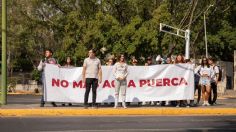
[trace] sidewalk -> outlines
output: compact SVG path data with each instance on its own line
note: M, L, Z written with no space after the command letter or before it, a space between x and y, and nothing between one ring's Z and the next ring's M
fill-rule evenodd
M177 108L168 106L139 106L135 104L130 106L126 109L121 108L115 109L111 106L102 106L97 109L93 109L91 108L87 109L83 109L82 104L73 104L73 106L64 106L66 107L61 106L61 103L57 103L59 107L53 107L49 104L46 104L45 107L39 107L39 104L41 96L35 95L26 95L17 94L13 95L8 95L8 105L2 106L0 108L0 116L91 116L89 115L96 116L110 116L131 115L129 116L136 115L140 116L145 115L151 115L149 116L158 115L236 115L236 98L232 96L230 97L220 97L217 101L217 105L211 106L207 106L209 107L198 105L200 106L188 108L184 107Z

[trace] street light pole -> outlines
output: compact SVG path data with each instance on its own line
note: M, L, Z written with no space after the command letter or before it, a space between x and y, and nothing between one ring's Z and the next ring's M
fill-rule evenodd
M208 49L207 40L206 29L206 25L205 12L204 14L204 31L205 37L205 41L206 55L207 59L208 57Z
M205 40L206 52L206 56L208 59L208 48L207 39L206 26L206 14L210 7L211 7L214 5L210 5L204 13L204 28Z
M187 30L179 29L175 27L170 26L162 23L160 23L160 31L163 32L173 35L180 37L185 39L186 42L185 47L185 59L190 59L190 31L188 28ZM169 31L164 29L164 27L168 28L172 30L174 31Z
M2 61L1 68L2 76L1 93L1 104L3 105L7 104L7 75L7 52L6 54L7 48L7 44L6 46L7 40L7 6L6 1L8 0L2 0Z

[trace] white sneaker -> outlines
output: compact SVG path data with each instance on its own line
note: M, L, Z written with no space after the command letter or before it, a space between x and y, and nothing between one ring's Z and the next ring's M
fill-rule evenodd
M209 106L210 106L210 104L208 102L204 105Z
M126 108L126 102L122 102L123 109L124 107L126 110L127 106Z
M151 104L153 106L156 104L152 101Z
M142 102L143 107L145 104L146 106L146 102Z
M166 101L166 106L169 106L170 105L169 101Z

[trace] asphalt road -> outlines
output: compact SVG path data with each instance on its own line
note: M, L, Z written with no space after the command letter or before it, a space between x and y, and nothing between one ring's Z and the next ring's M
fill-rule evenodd
M102 116L98 117L81 117L0 117L0 132L25 132L32 131L36 132L41 131L47 132L54 131L59 131L70 132L79 131L98 132L102 132L106 131L111 132L139 132L148 131L152 132L161 131L181 131L210 132L214 132L218 131L220 132L224 131L231 132L236 131L236 116L153 116L124 116L126 117L118 116L106 117Z
M41 131L48 132L62 131L67 132L79 131L98 132L102 132L106 131L111 132L139 132L148 131L152 132L161 131L187 131L204 132L227 131L231 132L236 131L236 115L232 116L88 116L66 117L3 117L0 116L0 132L25 132L32 131L37 132ZM40 96L26 95L12 95L8 97L8 106L2 106L2 108L39 108ZM231 107L235 108L236 98L232 99L218 100L218 105L215 106L211 106L212 108L217 107L219 108L224 107ZM78 106L82 106L77 104L72 108L78 108ZM49 104L45 107L52 108Z

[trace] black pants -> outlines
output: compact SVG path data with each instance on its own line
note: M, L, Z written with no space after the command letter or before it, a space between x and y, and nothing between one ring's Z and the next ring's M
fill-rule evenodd
M217 96L217 85L214 81L212 84L211 82L211 89L212 91L211 93L210 91L210 93L208 102L211 104L214 104L216 102ZM213 100L212 97L212 92L213 92Z
M96 99L97 91L98 83L98 79L94 78L86 78L86 89L84 99L84 105L88 105L88 99L91 88L92 86L92 104L95 105L96 105Z
M201 87L198 83L196 84L195 85L195 92L193 93L195 93L197 89L198 92L197 103L199 103L201 98Z

